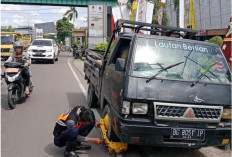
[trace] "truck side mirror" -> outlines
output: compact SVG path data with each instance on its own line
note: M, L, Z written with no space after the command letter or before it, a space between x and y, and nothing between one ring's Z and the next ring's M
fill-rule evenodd
M124 71L125 63L125 59L119 58L116 59L115 70L118 71Z
M28 46L32 45L30 44L29 42Z

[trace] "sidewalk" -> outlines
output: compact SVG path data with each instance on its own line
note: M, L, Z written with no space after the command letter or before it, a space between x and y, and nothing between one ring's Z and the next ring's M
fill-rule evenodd
M84 68L84 61L80 59L73 59L72 61L77 70L83 75L84 78L84 74L85 75L83 70Z

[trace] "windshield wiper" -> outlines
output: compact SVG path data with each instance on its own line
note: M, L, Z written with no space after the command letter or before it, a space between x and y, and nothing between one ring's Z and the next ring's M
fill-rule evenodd
M211 65L205 68L206 69L205 72L202 73L198 78L198 80L192 83L191 86L192 87L198 83L204 75L205 77L207 73L208 73L212 66L213 66L218 63L216 62ZM211 80L210 77L209 79ZM207 78L208 78L208 77L207 76Z
M179 65L185 62L178 62L180 63L173 64L169 66L158 71L158 73L149 78L146 82L147 83L151 80L157 78L155 77L161 73L161 72L166 71L169 69Z
M205 68L201 65L199 64L195 61L191 59L186 56L183 56L187 58L185 59L188 59L194 63L200 66L201 68L205 69L207 68ZM208 72L215 77L222 83L221 79L215 74L213 72L209 71ZM206 76L210 81L211 79L210 78Z

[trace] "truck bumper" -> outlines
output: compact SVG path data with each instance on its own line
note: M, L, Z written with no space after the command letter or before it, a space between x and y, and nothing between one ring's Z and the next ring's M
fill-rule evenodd
M54 57L54 55L46 55L40 56L30 55L31 59L34 60L52 60Z
M197 148L209 146L215 146L222 145L223 138L224 139L231 139L231 128L223 128L205 129L205 140L203 141L184 140L170 139L171 129L171 127L163 127L134 125L124 123L120 122L120 138L122 142L130 144L143 145L157 146L166 147L172 147L193 148Z

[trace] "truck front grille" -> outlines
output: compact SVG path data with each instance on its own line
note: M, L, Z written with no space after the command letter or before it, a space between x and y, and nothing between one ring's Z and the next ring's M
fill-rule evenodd
M174 117L179 117L183 116L184 112L186 111L187 107L181 107L173 106L157 105L156 107L157 111L157 115L162 116L166 116L171 117L169 116Z
M186 121L206 122L209 122L216 123L220 122L221 117L223 109L223 107L221 106L214 106L198 105L178 104L166 103L162 103L154 102L155 120L167 120Z
M40 50L34 49L31 51L36 52L42 52L40 53L45 52L47 51L45 50Z
M33 57L45 57L47 55L33 55Z
M193 107L193 110L196 117L199 118L215 119L218 119L220 115L221 110L220 109L204 108L197 108Z

